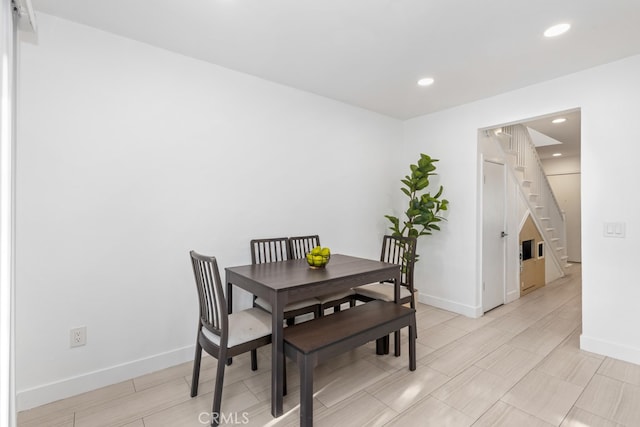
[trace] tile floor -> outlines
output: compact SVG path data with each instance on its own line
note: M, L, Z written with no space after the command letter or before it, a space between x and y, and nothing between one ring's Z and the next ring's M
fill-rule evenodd
M418 308L418 370L408 372L405 346L403 357L376 356L373 343L324 363L316 369L314 419L316 426L571 426L640 426L640 366L578 350L581 325L581 265L573 265L571 274L510 304L498 308L475 320L424 305ZM216 361L208 356L204 360L199 397L190 399L191 363L184 364L19 413L19 427L44 426L84 427L88 426L171 427L206 425L211 403ZM289 395L285 397L285 415L275 420L270 413L270 348L259 351L259 371L251 372L248 354L237 358L226 371L222 408L228 425L271 426L294 426L298 424L299 381L296 366L290 362L288 367Z

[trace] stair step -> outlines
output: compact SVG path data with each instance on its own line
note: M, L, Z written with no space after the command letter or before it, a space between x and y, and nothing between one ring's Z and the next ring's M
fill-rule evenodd
M553 242L556 242L560 240L558 237L556 237L549 239Z
M562 247L558 247L557 246L556 251L562 251L566 248Z
M535 209L544 209L544 206L535 206Z
M551 232L555 231L555 228L546 228L546 229L547 232Z
M522 180L521 182L523 186L530 186L533 182L534 181L528 180Z
M566 256L561 256L560 259L563 260L563 261L568 259L568 256L564 255ZM570 266L572 264L566 264Z
M529 196L530 197L539 197L539 194L534 193L530 193Z
M540 220L543 221L548 221L551 219L547 217L541 217Z

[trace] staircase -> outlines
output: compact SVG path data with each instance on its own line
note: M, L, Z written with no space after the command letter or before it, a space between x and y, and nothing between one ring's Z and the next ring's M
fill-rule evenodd
M554 263L564 277L568 265L566 227L566 221L564 211L560 208L542 167L537 152L526 127L522 125L506 126L494 131L501 147L505 153L508 165L520 186L521 193L535 223L545 242L545 257Z

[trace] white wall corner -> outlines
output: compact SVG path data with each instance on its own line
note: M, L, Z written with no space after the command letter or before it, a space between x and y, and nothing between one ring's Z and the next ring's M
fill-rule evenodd
M466 316L472 318L478 318L483 315L482 306L480 305L474 306L468 305L438 297L427 295L419 291L418 302L425 304Z
M640 349L631 347L601 339L580 334L580 346L581 350L587 351L635 364L640 365Z

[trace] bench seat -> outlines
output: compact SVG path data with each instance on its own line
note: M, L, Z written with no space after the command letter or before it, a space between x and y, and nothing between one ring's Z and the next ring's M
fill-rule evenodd
M298 363L301 383L300 408L300 426L313 426L313 371L317 364L327 359L388 335L405 327L409 327L409 369L413 372L416 368L416 358L415 349L416 329L415 310L395 303L377 300L343 311L285 328L284 333L284 354Z

